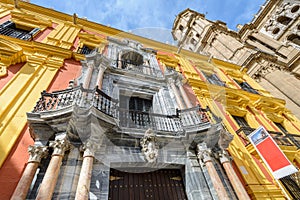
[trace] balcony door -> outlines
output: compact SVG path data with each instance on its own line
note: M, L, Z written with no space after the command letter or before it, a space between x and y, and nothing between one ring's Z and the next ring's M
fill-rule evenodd
M122 126L131 127L144 127L148 126L151 122L150 116L149 113L151 112L152 108L152 99L147 99L134 96L130 97L126 96L120 96L120 121Z

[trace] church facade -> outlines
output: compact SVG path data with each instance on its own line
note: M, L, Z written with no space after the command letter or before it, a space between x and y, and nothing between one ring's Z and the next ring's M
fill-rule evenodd
M79 18L75 14L72 16L25 2L0 0L0 42L1 46L0 79L0 152L0 196L5 199L188 199L282 199L299 197L299 172L292 174L280 179L275 178L247 137L261 125L265 128L292 165L298 168L300 164L300 123L296 116L285 107L285 101L272 95L247 74L248 68L183 49L179 51L177 47L150 40Z
M176 18L173 25L172 32L174 39L178 41L180 48L186 49L237 64L243 67L247 68L247 73L275 96L284 99L287 103L287 108L291 110L300 118L299 89L300 84L299 79L300 53L299 47L300 43L299 29L300 17L299 1L295 0L267 0L262 6L251 22L244 25L237 25L238 31L234 31L227 28L226 23L221 21L213 21L206 19L204 14L201 14L189 9L181 12Z

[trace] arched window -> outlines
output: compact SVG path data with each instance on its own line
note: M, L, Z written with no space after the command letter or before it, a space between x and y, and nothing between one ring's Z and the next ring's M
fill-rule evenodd
M184 28L181 24L179 27L180 32L181 30L182 32Z
M300 6L299 5L295 5L291 10L291 13L294 13L298 11Z
M274 34L275 34L279 33L280 29L279 28L275 28L272 32Z
M282 24L284 25L288 25L292 20L291 18L285 16L281 16L277 18L277 21Z
M288 40L300 46L300 36L299 36L295 34L292 34L288 36L287 39Z
M122 53L121 60L118 61L121 62L121 68L124 69L130 66L130 65L133 66L138 66L143 65L143 56L140 54L136 52L132 51L128 51L123 54Z

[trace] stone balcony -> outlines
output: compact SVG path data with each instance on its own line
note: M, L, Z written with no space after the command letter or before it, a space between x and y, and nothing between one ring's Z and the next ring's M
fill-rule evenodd
M201 132L208 129L210 127L210 123L204 110L201 110L200 107L195 107L183 110L177 110L175 115L166 115L155 113L143 112L135 110L129 110L119 107L118 100L109 96L97 88L92 90L88 89L84 89L82 85L75 87L50 93L42 92L41 96L32 112L27 113L28 121L34 124L42 120L46 123L51 125L56 130L59 132L67 129L68 120L75 116L84 120L86 111L93 112L97 119L104 121L112 126L117 127L118 132L129 134L134 134L137 136L142 136L147 129L151 129L156 132L158 136L165 137L186 137L187 134ZM51 122L45 122L49 119Z

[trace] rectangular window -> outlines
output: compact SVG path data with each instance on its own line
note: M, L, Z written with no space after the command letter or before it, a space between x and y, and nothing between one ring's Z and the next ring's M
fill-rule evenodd
M256 90L251 87L248 83L244 81L245 82L241 82L234 79L234 80L241 88L242 89L246 91L250 92L254 94L259 94Z
M206 78L208 82L212 84L221 86L225 87L226 86L224 82L220 80L218 76L215 74L210 74L203 71L202 72L203 74Z
M33 39L34 36L38 33L40 29L39 28L35 28L29 31L27 30L22 30L24 29L17 28L15 23L11 21L6 21L0 25L0 34L3 35L10 36L16 38L18 38L24 40L28 40Z

